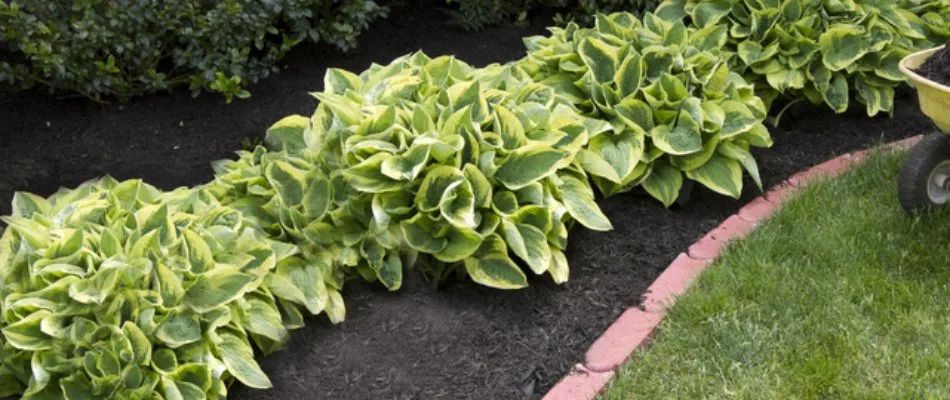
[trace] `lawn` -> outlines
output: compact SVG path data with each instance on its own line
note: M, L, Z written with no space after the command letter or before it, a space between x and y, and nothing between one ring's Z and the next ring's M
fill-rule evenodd
M896 203L896 178L905 153L877 151L863 164L845 173L840 179L819 181L807 186L778 213L743 240L732 245L668 314L651 346L635 356L615 377L603 399L656 398L873 398L950 398L950 289L950 210L940 210L920 218L907 217Z

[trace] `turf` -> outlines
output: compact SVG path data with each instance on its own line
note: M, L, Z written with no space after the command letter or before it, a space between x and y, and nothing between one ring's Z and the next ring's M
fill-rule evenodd
M635 356L614 378L603 399L717 398L760 399L845 398L878 399L950 399L950 210L941 210L913 219L904 214L896 201L897 174L905 153L877 150L867 161L836 179L810 183L777 214L742 241L734 243L680 300L662 323L653 344Z

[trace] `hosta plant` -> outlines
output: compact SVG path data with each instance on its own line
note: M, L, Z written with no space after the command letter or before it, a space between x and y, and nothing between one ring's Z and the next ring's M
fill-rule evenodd
M664 21L648 12L641 21L627 12L598 16L595 27L587 29L571 24L564 28L553 28L551 36L526 38L530 56L518 63L539 82L563 94L588 115L609 123L591 133L588 145L577 153L579 163L606 196L639 186L668 206L677 199L685 177L725 195L739 198L743 185L743 167L760 187L758 168L749 148L771 146L771 137L762 122L766 115L765 105L743 78L730 70L727 62L731 55L721 50L728 38L725 26L713 26L701 29L686 28L681 21Z
M899 4L901 8L912 12L921 18L926 25L930 32L933 40L940 43L950 40L950 0L901 0Z
M239 160L217 163L216 193L234 208L259 210L263 229L291 238L306 252L330 253L338 265L394 290L401 285L404 266L420 264L437 279L455 266L462 267L475 282L498 288L526 287L528 279L516 259L536 274L550 274L557 283L568 279L565 253L568 226L575 220L590 228L604 230L612 228L595 203L579 155L592 132L602 131L603 122L583 117L551 88L533 82L516 69L496 65L477 70L452 57L430 58L419 52L384 66L375 65L359 75L334 68L327 72L324 91L315 95L322 101L311 119L294 115L275 124L265 140L271 151L244 152Z
M839 113L848 109L851 95L865 107L869 117L893 109L894 88L905 80L897 67L900 59L916 49L933 45L927 38L929 33L926 22L909 11L898 7L896 2L881 0L670 0L660 6L656 13L667 20L680 21L684 20L700 29L709 29L720 26L728 29L730 50L737 52L736 68L752 81L768 101L782 94L791 100L806 99L815 104L824 104Z
M303 325L301 308L315 314L325 310L332 319L342 318L342 302L322 278L329 273L329 263L299 258L295 246L267 239L267 235L249 226L241 212L222 205L205 190L183 189L164 193L138 180L119 182L105 177L71 190L63 190L48 199L25 193L15 194L12 215L2 219L7 225L0 242L0 396L19 394L25 399L154 399L225 399L228 385L234 378L253 388L270 388L270 382L254 361L252 343L265 353L276 350L287 337L287 329Z

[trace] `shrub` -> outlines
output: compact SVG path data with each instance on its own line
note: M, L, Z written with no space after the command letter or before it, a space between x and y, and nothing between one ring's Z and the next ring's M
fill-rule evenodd
M900 8L893 2L870 0L836 1L775 0L671 0L661 5L656 13L662 17L671 20L687 20L699 28L728 27L730 51L736 51L735 68L760 89L760 94L769 101L780 95L793 99L806 99L815 104L825 104L837 112L843 112L849 107L849 98L852 93L858 102L865 105L869 116L892 111L894 90L905 79L897 67L900 59L916 49L933 45L927 39L928 30L925 22L909 11Z
M762 123L767 110L761 99L754 95L752 86L730 70L727 61L731 55L720 50L727 40L726 27L715 26L699 29L686 28L681 21L666 22L648 13L642 22L629 13L616 13L608 16L598 15L595 28L583 29L574 24L552 30L552 36L526 38L529 56L520 62L536 80L567 96L586 115L608 121L608 130L592 133L590 143L579 155L582 164L605 196L617 193L638 185L669 207L678 197L684 176L720 193L738 198L743 188L742 167L746 169L760 187L758 168L749 151L751 146L766 147L772 145L769 133Z
M566 247L568 226L575 220L593 229L603 230L612 228L593 201L593 193L576 157L591 133L604 129L601 121L583 118L551 88L534 83L516 69L497 65L477 70L451 57L430 58L419 52L384 66L375 65L360 75L334 69L327 72L324 91L315 95L322 101L311 120L298 116L287 117L271 128L265 141L272 151L242 152L240 160L219 162L214 190L225 203L257 218L264 230L288 237L305 250L331 255L338 265L396 291L401 285L404 265L419 264L435 281L460 266L479 284L505 289L525 287L528 279L513 259L519 259L536 274L550 273L556 282L567 281Z
M300 306L315 314L325 310L335 322L342 318L343 306L325 261L300 259L294 246L272 240L248 225L243 214L222 205L204 189L182 189L165 193L137 180L121 182L106 178L62 191L47 199L24 193L15 194L13 215L2 219L9 226L0 239L0 328L0 397L22 393L24 398L117 399L166 398L226 398L227 384L234 378L253 388L270 388L270 382L254 361L251 340L265 353L276 350L287 337L286 329L303 326Z
M292 46L303 40L325 41L345 50L355 45L355 37L375 18L387 11L371 0L281 0L267 1L231 0L213 1L189 0L54 1L42 0L0 0L0 41L7 41L10 49L19 53L19 59L0 62L0 80L20 88L42 85L54 90L72 91L97 100L113 96L123 101L135 96L188 84L195 93L206 90L222 93L228 99L248 96L245 86L278 71L276 63Z
M524 21L528 13L541 8L551 8L567 11L566 16L558 15L557 19L566 22L571 20L583 24L589 24L593 22L593 16L598 13L608 13L616 11L630 11L639 15L647 11L651 11L659 4L660 0L514 0L510 1L502 0L446 0L448 4L458 3L458 10L453 13L454 20L468 30L481 30L488 26L500 25Z

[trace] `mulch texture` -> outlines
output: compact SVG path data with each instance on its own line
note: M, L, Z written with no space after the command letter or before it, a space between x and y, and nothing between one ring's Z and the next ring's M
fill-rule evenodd
M918 68L917 72L924 77L928 79L944 85L950 85L950 42L943 49L933 54Z

